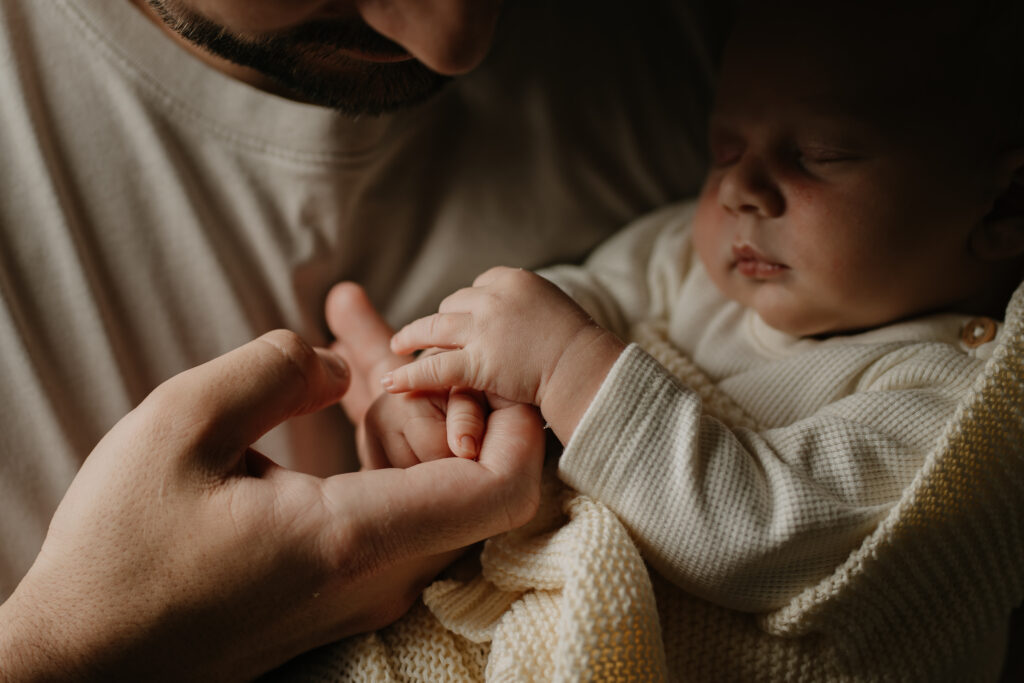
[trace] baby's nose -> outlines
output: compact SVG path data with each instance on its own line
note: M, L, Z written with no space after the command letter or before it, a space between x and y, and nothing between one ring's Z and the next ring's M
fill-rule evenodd
M785 199L763 163L746 154L727 169L719 184L719 200L723 207L738 214L754 214L769 218L779 217L785 211Z

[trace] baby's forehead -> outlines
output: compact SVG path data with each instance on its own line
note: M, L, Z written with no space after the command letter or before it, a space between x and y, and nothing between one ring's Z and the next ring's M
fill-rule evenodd
M786 66L791 73L825 73L844 81L871 78L884 84L892 80L932 72L951 52L940 27L948 23L945 13L893 11L884 17L846 4L824 2L805 9L795 9L800 3L782 3L776 8L761 6L741 12L731 38L727 44L725 62L743 60L757 64Z
M943 65L949 58L950 49L943 42L943 32L929 29L946 21L941 13L890 12L885 22L876 14L837 3L818 3L802 11L803 3L786 3L770 8L760 4L741 13L725 53L718 86L721 106L771 107L789 104L820 117L835 115L882 122L903 118L913 119L926 110L932 119L947 111L958 95L947 79Z

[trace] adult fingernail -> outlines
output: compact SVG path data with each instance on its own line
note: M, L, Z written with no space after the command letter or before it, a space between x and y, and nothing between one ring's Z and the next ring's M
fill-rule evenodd
M477 447L475 439L469 436L462 436L459 443L464 454L471 456L475 456L477 453Z
M389 389L393 386L394 382L393 378L390 373L388 373L381 377L381 384L384 389Z
M339 355L327 349L320 349L318 351L328 370L337 379L346 381L349 377L349 371L347 366Z

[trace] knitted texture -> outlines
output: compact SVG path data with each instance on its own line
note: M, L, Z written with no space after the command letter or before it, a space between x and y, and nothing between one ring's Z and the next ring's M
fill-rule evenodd
M837 666L849 676L867 670L896 679L937 680L994 680L1001 664L1002 638L1009 611L1024 599L1024 336L1024 284L1015 293L1009 305L1002 339L970 393L966 396L913 485L861 547L827 579L811 587L785 607L763 618L765 631L794 638L817 633L837 644ZM977 649L989 646L991 671L957 670L957 663L977 661ZM928 657L908 657L907 652L928 653Z
M420 603L394 625L379 632L351 638L306 655L268 676L266 680L341 681L667 681L657 609L648 571L628 534L613 514L597 502L568 490L556 479L554 466L545 471L542 507L531 524L488 541L480 554L480 571L468 580L440 579L425 590Z
M693 597L646 568L621 523L601 503L566 490L547 472L543 508L531 525L488 541L481 554L479 574L466 580L445 579L434 583L407 617L378 633L352 638L301 658L274 674L276 680L351 681L403 681L664 680L699 681L745 681L898 680L943 681L996 680L1001 665L1007 616L1024 595L1024 284L1012 297L998 345L912 483L880 524L835 571L776 610L760 615L730 610ZM751 420L669 344L656 326L636 330L649 352L700 394L707 410L731 425L749 425Z

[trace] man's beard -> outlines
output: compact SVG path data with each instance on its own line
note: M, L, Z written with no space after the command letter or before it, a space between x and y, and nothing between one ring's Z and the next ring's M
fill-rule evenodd
M415 59L384 63L358 60L343 54L340 49L373 54L398 55L405 52L402 47L378 33L360 20L327 20L303 24L268 37L246 39L231 33L225 28L179 5L173 0L146 0L170 28L190 42L233 63L253 69L271 78L296 97L312 103L336 109L348 115L377 115L422 101L439 90L450 78L433 72Z

